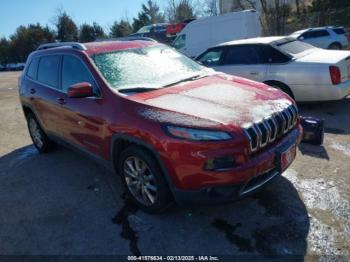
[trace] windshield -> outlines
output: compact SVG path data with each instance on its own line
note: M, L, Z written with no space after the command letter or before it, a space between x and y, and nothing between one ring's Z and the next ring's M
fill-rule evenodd
M105 53L94 55L93 59L97 67L113 89L120 89L142 87L159 88L185 78L197 75L204 72L204 68L192 60L168 47L163 45L157 45L157 46L142 48L122 50L109 53Z
M141 28L136 32L138 33L149 33L152 27L150 24L149 26L145 26Z
M296 40L292 40L287 42L277 43L276 45L278 48L287 53L293 55L301 53L307 50L309 50L315 48L315 47L306 43Z

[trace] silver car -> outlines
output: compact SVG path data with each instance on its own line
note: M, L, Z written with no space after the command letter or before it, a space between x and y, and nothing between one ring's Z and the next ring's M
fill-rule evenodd
M317 47L327 49L333 49L338 50L347 48L349 45L349 39L350 35L345 31L343 27L339 27L329 26L330 27L325 27L311 28L297 31L290 35L292 37L299 40L310 44Z
M294 39L290 37L260 37L233 41L224 43L210 48L198 57L197 61L215 70L261 82L282 90L298 101L314 101L337 100L341 99L350 94L350 51L330 50L321 49Z

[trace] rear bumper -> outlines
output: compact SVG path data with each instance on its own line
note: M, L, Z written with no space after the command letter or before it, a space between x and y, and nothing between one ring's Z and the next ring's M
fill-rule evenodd
M350 95L350 79L340 84L335 86L336 90L337 88L338 95L338 99L341 99L349 95Z
M350 94L350 79L337 85L320 85L304 86L300 87L292 86L293 89L298 90L295 94L296 101L301 102L327 101L340 100L344 98Z

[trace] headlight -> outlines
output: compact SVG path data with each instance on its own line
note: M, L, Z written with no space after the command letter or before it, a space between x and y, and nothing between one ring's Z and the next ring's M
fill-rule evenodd
M172 126L165 126L165 129L168 134L174 137L184 139L198 141L217 141L228 140L232 139L232 136L228 133L220 131L215 131L198 129L182 127Z

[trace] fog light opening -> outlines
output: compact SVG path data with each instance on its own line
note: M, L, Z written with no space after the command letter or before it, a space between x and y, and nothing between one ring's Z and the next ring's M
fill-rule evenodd
M203 169L211 171L218 170L223 170L233 168L235 165L235 161L233 156L222 156L224 157L219 157L209 158L206 162Z

